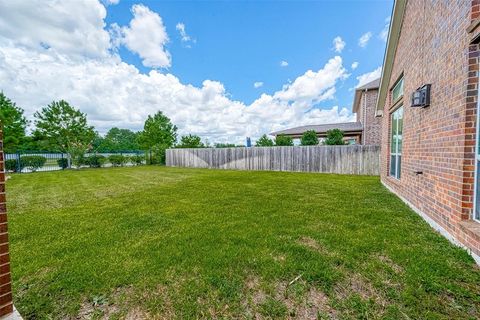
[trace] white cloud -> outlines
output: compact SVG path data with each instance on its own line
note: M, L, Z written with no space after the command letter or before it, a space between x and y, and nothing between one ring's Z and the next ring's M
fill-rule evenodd
M367 32L360 37L358 41L358 45L363 48L367 46L368 43L372 36L372 34L371 32Z
M354 70L359 66L359 62L356 61L351 64L351 69Z
M113 126L141 130L147 116L161 110L179 127L180 134L193 133L215 142L242 142L246 136L254 137L287 127L316 123L354 121L353 115L346 109L335 106L325 110L314 106L319 102L333 98L336 85L348 76L340 57L333 57L318 71L309 70L273 94L263 94L250 105L232 99L221 82L206 79L199 87L183 83L175 75L154 70L144 75L134 66L122 61L118 55L107 51L100 56L91 56L84 52L82 60L77 57L79 51L44 49L40 47L19 45L16 35L0 28L0 89L26 111L26 115L32 120L33 113L53 100L64 99L88 114L89 121L99 132L104 133ZM93 29L98 33L105 32L109 44L111 39L103 24L93 19L85 29ZM75 37L64 40L75 42L57 46L63 48L81 47L82 41ZM24 43L34 43L38 37L34 34L25 34ZM24 19L10 21L15 27L21 28ZM132 23L128 29L135 33L144 28L137 28L136 23ZM70 17L72 25L79 19L76 15ZM51 7L53 17L57 12L57 7ZM144 14L150 15L151 11L143 7ZM38 28L54 28L40 24ZM52 18L49 23L55 25L56 21ZM78 2L63 2L74 5ZM41 35L45 30L37 30ZM18 15L29 16L24 12Z
M103 2L106 6L111 5L116 5L121 1L119 0L102 0L102 4Z
M110 45L108 32L104 30L106 12L105 7L95 0L75 1L58 1L54 3L47 3L41 0L23 1L7 1L0 1L0 37L7 38L17 46L21 46L33 50L48 50L68 55L72 58L98 58L107 56Z
M191 47L190 42L196 43L196 40L191 38L186 32L184 23L179 22L176 26L176 30L179 32L181 39L181 40L185 45L185 46L189 48Z
M372 71L361 75L355 78L359 81L358 82L356 86L357 87L363 86L363 85L368 83L379 78L380 78L382 69L382 67L381 66L376 69Z
M380 39L381 39L386 42L388 38L388 34L390 25L390 16L385 19L385 25L383 29L382 30L379 35Z
M346 44L346 42L342 40L343 39L339 36L338 36L333 39L334 48L335 52L341 53L344 48L345 48Z
M265 84L262 82L256 82L253 84L254 88L259 88L263 86Z
M122 36L121 43L125 45L129 50L138 54L142 59L143 66L151 67L169 67L171 64L171 58L170 53L166 50L165 46L169 39L161 17L156 13L151 11L147 6L137 4L132 6L132 13L134 17L130 22L129 26L121 28Z
M280 62L280 66L283 67L287 67L289 64L287 61L283 60Z
M340 79L345 79L348 75L342 64L342 59L338 55L328 61L324 68L317 71L308 70L305 74L295 79L291 84L285 85L282 90L275 93L273 97L285 101L290 101L314 103L333 98L335 91L335 83Z

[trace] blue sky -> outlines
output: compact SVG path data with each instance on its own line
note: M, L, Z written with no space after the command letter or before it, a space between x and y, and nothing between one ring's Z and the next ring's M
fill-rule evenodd
M140 131L148 115L162 110L178 126L180 134L195 133L212 142L244 142L246 135L256 139L262 134L298 125L353 121L356 117L350 112L354 87L380 76L392 1L185 1L84 0L55 2L46 0L14 1L0 0L0 12L10 12L0 16L0 89L26 111L27 118L33 119L33 113L53 100L65 99L88 115L88 120L102 134L114 126Z
M393 1L262 1L258 2L224 1L141 1L148 7L161 15L171 40L166 46L172 55L172 67L167 69L185 82L198 86L206 79L211 79L221 81L233 98L249 103L253 102L261 92L273 93L290 80L294 79L309 69L318 70L334 55L332 40L339 35L347 44L341 54L346 65L358 62L358 67L339 89L336 97L340 106L350 106L354 92L348 90L357 84L356 76L372 71L382 64L386 42L379 36L385 25L385 19L391 15ZM117 5L108 7L107 23L127 24L132 16L129 8L139 1L121 1ZM196 40L187 49L174 26L180 22L185 24L187 34ZM142 66L141 59L124 48L121 53L123 59L134 64L145 73L150 69ZM358 46L359 37L368 32L373 34L365 48ZM264 82L263 87L255 89L252 85L256 82ZM288 67L280 67L280 61L288 61Z

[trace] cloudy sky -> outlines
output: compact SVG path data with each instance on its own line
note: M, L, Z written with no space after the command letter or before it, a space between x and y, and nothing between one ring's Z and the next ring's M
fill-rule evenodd
M270 2L177 2L109 0L42 1L38 0L0 0L0 90L24 109L30 120L35 111L53 100L64 99L87 114L89 121L101 134L115 126L140 131L147 116L161 109L179 128L180 134L194 133L211 142L243 142L248 135L254 139L262 134L297 125L352 121L354 117L350 110L355 87L379 77L385 48L389 17L392 6L392 1Z

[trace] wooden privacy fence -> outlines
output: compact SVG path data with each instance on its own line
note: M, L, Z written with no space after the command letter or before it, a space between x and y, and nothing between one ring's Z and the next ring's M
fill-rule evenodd
M248 170L293 171L365 175L379 175L379 168L380 146L374 146L349 145L350 146L293 146L287 147L213 148L183 149L168 149L166 153L166 165L177 167L208 168Z

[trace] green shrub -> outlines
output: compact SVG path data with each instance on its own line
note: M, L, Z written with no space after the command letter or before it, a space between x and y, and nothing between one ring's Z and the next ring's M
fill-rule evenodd
M291 137L283 135L277 135L275 139L275 145L278 146L293 146L293 140Z
M274 144L273 140L269 138L266 134L263 134L256 142L256 146L261 147L265 147L274 146Z
M68 159L66 158L62 158L57 160L57 163L60 168L64 169L68 168Z
M344 137L344 133L342 130L338 129L332 129L327 131L327 136L324 142L325 145L345 145L345 143L343 139Z
M130 157L131 163L135 165L142 165L144 160L146 159L144 154L137 154L137 155L133 155Z
M166 153L164 150L160 150L158 151L149 153L146 157L146 163L150 165L163 164L165 164L166 157Z
M13 172L17 172L18 167L17 163L17 159L10 159L5 161L5 167L6 171Z
M99 168L103 166L106 162L107 161L106 156L94 154L96 155L92 155L85 158L84 159L83 163L86 165L87 165L92 168Z
M319 143L319 142L316 131L314 130L307 130L302 134L301 141L301 145L303 146L314 145L318 145Z
M126 157L120 154L113 154L109 156L108 155L108 160L112 165L114 167L123 166L127 161Z
M73 165L74 166L78 168L85 164L85 157L83 153L79 153L75 154L72 154L71 157L71 161Z
M33 172L37 171L39 168L43 167L46 162L46 158L42 156L32 155L34 156L22 156L20 159L21 168L26 168L32 171Z

